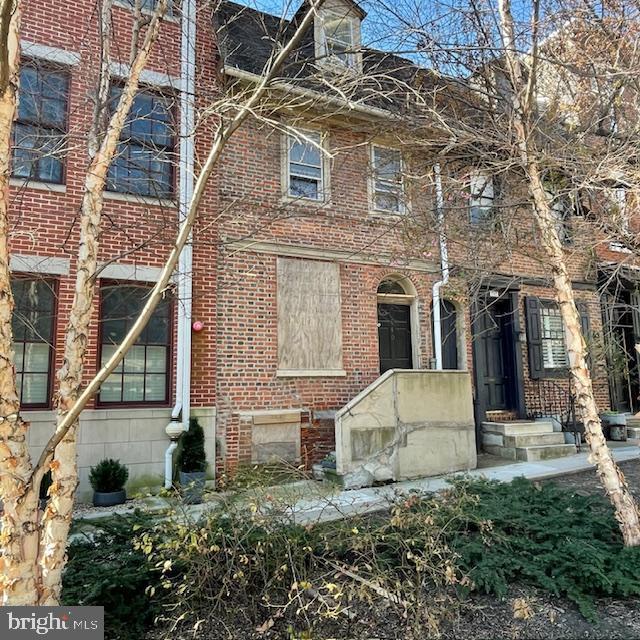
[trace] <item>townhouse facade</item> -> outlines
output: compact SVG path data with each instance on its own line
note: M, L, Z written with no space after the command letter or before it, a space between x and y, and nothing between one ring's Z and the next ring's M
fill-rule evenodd
M299 59L285 71L271 98L279 105L267 117L250 119L231 139L208 186L186 261L181 263L174 286L137 343L82 417L78 446L82 496L86 496L88 468L104 457L118 458L129 466L132 488L162 484L169 443L165 427L196 415L204 426L211 474L232 473L241 465L283 461L311 466L336 448L336 414L399 370L454 372L469 379L475 417L450 441L464 453L449 460L446 440L431 454L447 462L434 472L472 467L482 442L481 424L554 415L569 391L562 325L540 251L532 234L514 240L482 225L498 197L490 175L470 173L470 197L443 199L438 177L430 170L424 180L408 180L410 160L400 138L384 125L384 109L373 99L339 105L300 73ZM296 22L226 2L216 7L184 0L165 21L110 174L105 204L93 337L85 369L88 380L123 337L168 254L192 182L220 120L204 115L209 105L253 85L274 45ZM81 0L73 8L27 0L23 22L21 90L14 146L12 261L17 309L14 325L17 372L33 450L43 445L54 424L55 372L60 366L64 328L72 299L78 211L87 161L86 136L99 42L92 0ZM316 75L340 70L364 74L381 68L407 72L408 62L381 52L358 53L364 11L350 0L327 1L301 46ZM590 255L575 244L566 246L586 335L603 335L598 276ZM118 53L113 62L113 96L118 92L118 76L126 75L126 45L133 25L130 2L114 0L113 19ZM605 357L594 349L592 367L597 401L602 410L609 408L611 379ZM475 251L474 241L446 244L433 225L415 226L441 214L452 232L464 220L469 238L485 238ZM462 272L487 249L490 255L472 291ZM512 219L528 219L514 197ZM588 222L578 219L571 223L578 233Z

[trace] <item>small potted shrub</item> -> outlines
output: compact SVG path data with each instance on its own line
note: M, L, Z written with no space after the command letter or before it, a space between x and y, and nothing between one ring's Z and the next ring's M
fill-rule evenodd
M204 443L204 431L197 418L191 418L189 430L181 436L181 447L178 457L178 465L180 481L184 496L185 504L197 504L201 502L205 486L207 464Z
M126 493L124 486L128 478L129 473L127 468L117 460L109 459L104 459L95 466L91 468L89 477L91 485L94 490L93 499L94 506L99 506L103 507L123 504L126 500Z

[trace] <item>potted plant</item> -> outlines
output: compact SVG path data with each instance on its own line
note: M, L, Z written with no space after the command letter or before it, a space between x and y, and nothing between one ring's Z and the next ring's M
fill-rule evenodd
M201 502L205 486L207 462L204 444L204 431L197 418L191 418L189 422L189 430L181 436L181 447L178 457L178 465L180 482L183 492L185 504L197 504Z
M104 459L95 466L91 468L89 477L91 485L94 490L93 499L94 506L99 506L103 507L123 504L126 500L126 493L124 486L128 478L129 473L127 468L117 460L109 459Z

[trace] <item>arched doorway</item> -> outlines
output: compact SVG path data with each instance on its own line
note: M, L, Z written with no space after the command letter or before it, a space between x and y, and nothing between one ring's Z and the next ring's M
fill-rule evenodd
M418 355L415 349L417 328L416 292L412 284L405 276L389 276L380 282L377 291L377 308L380 372L381 374L390 369L406 369L419 368Z

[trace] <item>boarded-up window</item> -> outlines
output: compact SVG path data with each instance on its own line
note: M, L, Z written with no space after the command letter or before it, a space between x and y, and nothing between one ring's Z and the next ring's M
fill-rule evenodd
M277 269L278 293L278 371L338 371L342 369L342 341L339 266L334 263L284 258L278 258Z

